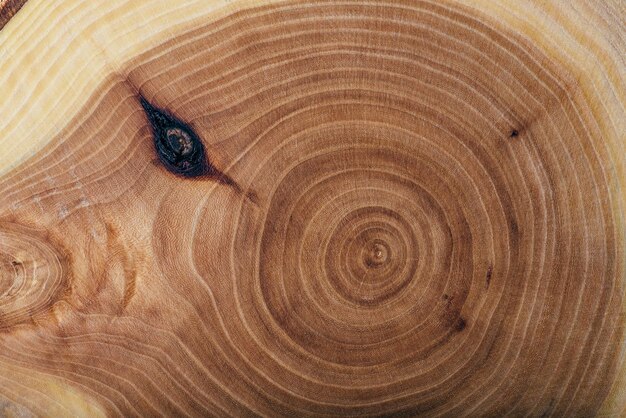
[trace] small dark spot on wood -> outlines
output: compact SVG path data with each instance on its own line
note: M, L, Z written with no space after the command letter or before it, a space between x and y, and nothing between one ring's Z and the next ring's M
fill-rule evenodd
M492 276L493 266L490 264L487 269L486 276L486 287L487 289L490 285L491 280Z
M545 418L551 415L552 413L555 401L554 397L553 399L552 397L548 405L541 415L540 418Z
M21 262L14 260L10 262L12 263L11 264L14 266L21 266L22 264Z
M519 136L519 131L515 129L513 129L510 134L510 138L514 138Z
M459 317L456 322L454 327L455 331L459 332L463 331L466 327L467 324L466 323L465 319L461 317Z
M140 95L139 99L149 121L154 140L155 150L158 158L156 161L170 172L178 176L186 178L205 178L233 188L254 204L258 206L258 199L254 191L245 191L228 175L217 169L211 162L207 155L202 141L192 128L187 124L167 111L154 106Z
M466 328L466 323L465 319L461 315L460 309L454 301L455 296L444 293L442 297L445 302L443 307L442 318L443 325L447 328L459 332Z
M191 127L165 110L157 108L141 97L140 102L151 125L156 153L160 161L170 172L183 177L196 177L204 175L210 175L214 171L206 155L203 143Z
M520 230L517 221L512 217L510 218L509 219L509 242L512 247L513 248L517 248L520 242Z

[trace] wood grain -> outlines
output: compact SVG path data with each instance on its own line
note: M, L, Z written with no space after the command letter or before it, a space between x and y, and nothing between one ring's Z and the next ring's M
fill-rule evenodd
M619 416L626 412L624 323L626 266L625 226L624 7L620 1L401 1L195 2L30 0L0 33L0 298L0 416L40 416ZM183 157L197 139L203 159L202 172L190 169Z

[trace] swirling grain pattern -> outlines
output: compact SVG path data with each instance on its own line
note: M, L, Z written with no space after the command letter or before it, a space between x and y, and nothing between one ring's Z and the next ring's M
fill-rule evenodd
M576 2L344 1L315 1L251 4L112 2L92 17L94 6L78 1L56 2L47 14L64 22L69 30L32 35L33 43L71 46L50 63L49 77L38 79L45 56L17 57L11 65L0 62L6 116L0 124L0 229L0 414L22 416L446 416L569 416L620 415L626 408L624 349L626 254L625 201L624 16L621 2ZM187 141L196 136L219 177L177 177L158 158L147 108L185 123ZM22 44L20 20L44 15L33 0L0 33L10 51ZM114 42L131 34L139 39L134 45ZM22 152L16 139L33 136ZM88 52L92 60L68 70ZM578 26L583 20L593 27L586 32Z

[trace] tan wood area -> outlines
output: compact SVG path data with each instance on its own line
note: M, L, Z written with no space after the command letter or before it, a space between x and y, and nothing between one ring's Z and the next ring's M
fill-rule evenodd
M626 414L626 114L626 3L622 0L359 0L353 1L79 0L0 1L0 261L0 417L233 416L617 417Z

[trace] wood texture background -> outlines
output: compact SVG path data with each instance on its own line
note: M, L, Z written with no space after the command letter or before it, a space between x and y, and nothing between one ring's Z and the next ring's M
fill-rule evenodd
M29 0L0 30L0 416L601 416L622 416L626 411L624 323L626 166L624 98L625 16L624 1L312 1L282 2ZM170 172L156 153L152 128L142 100L187 125L199 137L215 175L187 179Z

